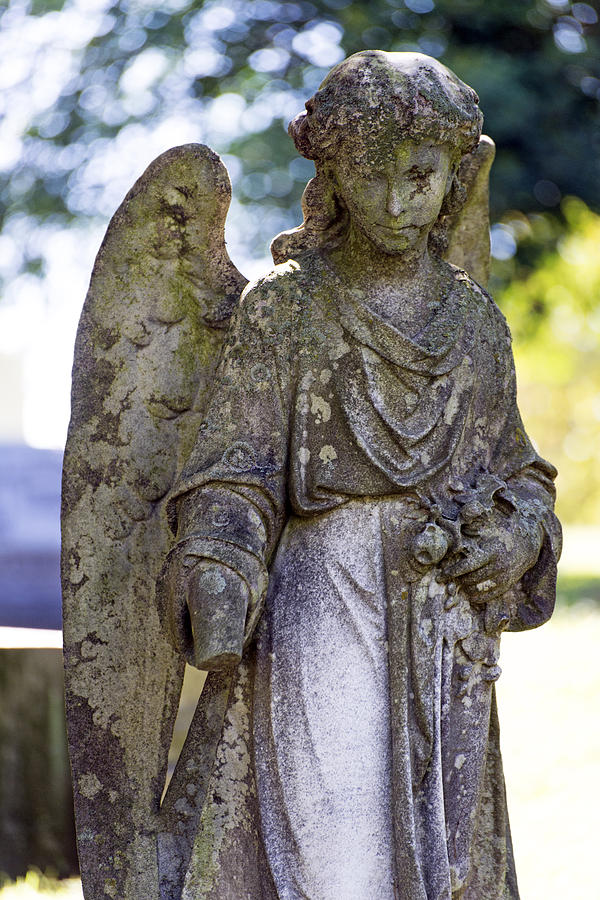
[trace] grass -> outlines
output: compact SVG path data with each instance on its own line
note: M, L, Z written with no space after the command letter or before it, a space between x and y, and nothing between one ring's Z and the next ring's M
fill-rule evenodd
M583 604L595 607L600 610L600 577L596 575L574 574L563 574L559 579L557 590L557 610L570 608L578 604Z
M523 634L509 634L504 637L501 659L503 673L498 684L502 747L517 868L523 900L598 900L597 854L598 819L597 800L600 783L600 718L596 712L600 693L600 668L597 663L600 640L600 579L569 579L569 584L561 584L559 604L552 621L540 629Z
M0 897L4 900L33 900L40 897L52 897L56 900L83 900L80 880L76 878L59 881L50 875L46 875L35 870L30 870L26 876L12 883L5 883L0 889Z

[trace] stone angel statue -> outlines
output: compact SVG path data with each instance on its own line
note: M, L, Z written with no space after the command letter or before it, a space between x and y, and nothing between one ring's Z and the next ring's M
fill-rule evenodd
M518 414L510 335L504 318L485 290L489 257L487 185L494 144L482 136L477 94L437 61L421 54L364 51L337 65L289 127L296 147L317 169L303 196L304 223L273 241L274 270L250 286L228 258L223 237L231 186L220 159L201 144L175 148L157 159L134 186L112 220L97 258L76 342L72 417L64 464L63 520L66 692L82 878L86 900L515 900L518 896L505 797L494 690L502 630L526 630L547 621L553 609L560 531L553 509L555 469L536 454ZM168 750L186 662L209 672L184 748L164 798Z

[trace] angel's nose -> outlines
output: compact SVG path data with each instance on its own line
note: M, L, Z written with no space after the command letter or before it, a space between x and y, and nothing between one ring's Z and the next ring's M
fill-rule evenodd
M390 182L388 186L386 209L389 214L393 217L398 217L402 211L402 204L400 188L399 184L396 182Z

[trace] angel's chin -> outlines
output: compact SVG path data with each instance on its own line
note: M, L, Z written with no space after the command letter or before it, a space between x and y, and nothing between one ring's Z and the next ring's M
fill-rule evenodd
M387 228L381 225L369 236L372 243L380 250L389 255L401 254L406 251L412 249L418 242L421 236L422 229L416 226L409 226L399 229Z

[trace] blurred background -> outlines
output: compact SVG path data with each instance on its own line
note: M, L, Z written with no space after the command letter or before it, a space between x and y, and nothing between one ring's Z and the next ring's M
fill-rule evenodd
M314 166L297 155L285 129L334 63L358 49L418 50L439 58L479 92L486 128L499 148L491 175L492 291L513 331L521 408L526 427L542 454L558 466L559 515L567 527L556 620L535 634L507 636L500 696L509 795L523 898L600 898L592 872L598 828L589 797L599 790L600 728L593 703L600 690L596 648L600 637L600 194L600 33L597 4L562 0L250 0L118 0L0 0L0 362L0 671L16 672L15 648L56 648L60 616L58 576L58 507L60 462L69 414L69 384L74 336L93 261L109 219L131 185L155 156L177 143L204 141L222 155L231 176L234 197L227 227L229 255L250 279L269 267L268 243L277 232L300 223L300 196ZM0 773L0 802L22 774L11 738L16 726L0 714ZM31 871L27 882L13 883L24 864L12 868L0 854L0 868L11 875L1 899L52 890L54 882ZM37 729L58 759L56 723L51 715ZM35 842L30 820L15 845L24 859ZM63 875L73 868L67 852L53 869ZM51 873L47 860L47 850L29 863ZM16 820L0 831L15 841Z

